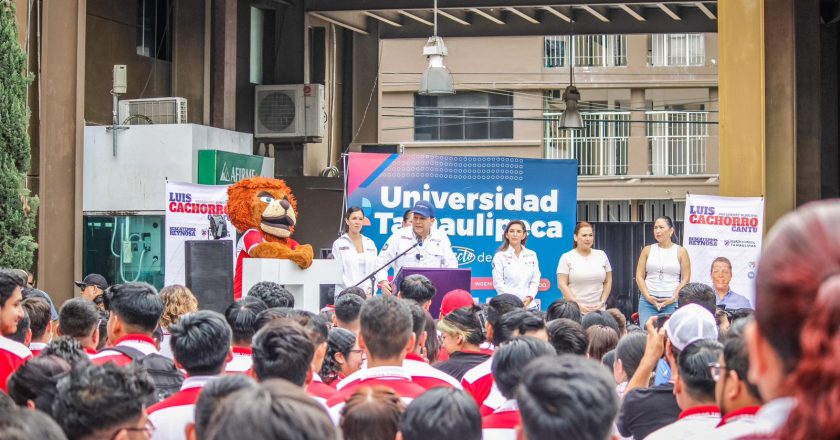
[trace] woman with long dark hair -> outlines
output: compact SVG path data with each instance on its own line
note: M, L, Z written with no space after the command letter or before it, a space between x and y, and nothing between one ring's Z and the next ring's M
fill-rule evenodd
M319 374L324 383L333 387L341 380L360 369L364 359L363 350L359 347L356 335L352 332L343 328L336 327L330 329L327 341L327 350L321 370Z
M342 283L335 286L335 293L336 297L343 289L356 285L375 270L378 251L374 242L369 238L364 236L361 232L366 220L363 210L357 206L352 206L345 211L343 233L332 245L332 255L339 263L342 269ZM369 297L373 292L373 283L364 281L359 287L363 288Z
M577 302L583 314L598 310L604 310L611 291L612 279L612 272L610 263L605 252L593 248L594 240L593 226L587 222L579 222L574 229L574 242L573 249L563 254L558 262L557 273L557 282L564 299Z
M673 238L675 233L672 219L667 216L660 216L654 221L653 232L656 243L645 247L642 251L637 264L636 275L636 283L641 293L638 309L640 326L644 326L649 318L659 313L673 313L676 309L676 304L679 291L689 282L691 271L689 255L684 248L673 242Z
M511 220L504 229L504 241L494 256L492 264L493 285L498 295L505 294L512 294L520 298L527 308L532 304L538 292L541 275L537 255L534 251L524 247L528 237L526 224L521 220Z

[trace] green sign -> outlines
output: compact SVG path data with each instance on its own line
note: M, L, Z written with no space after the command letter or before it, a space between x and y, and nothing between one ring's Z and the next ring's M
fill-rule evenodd
M241 154L215 150L200 150L198 153L198 183L211 185L232 184L244 179L261 175L263 164L263 157L259 156Z

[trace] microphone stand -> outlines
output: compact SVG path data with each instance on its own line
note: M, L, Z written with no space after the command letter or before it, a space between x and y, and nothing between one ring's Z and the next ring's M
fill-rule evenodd
M407 249L399 254L389 261L366 276L360 281L353 286L354 287L360 286L363 283L370 280L372 288L371 295L374 295L376 288L376 274L390 266L393 263L400 258L404 256L412 250L423 245L423 240L418 238L417 242Z

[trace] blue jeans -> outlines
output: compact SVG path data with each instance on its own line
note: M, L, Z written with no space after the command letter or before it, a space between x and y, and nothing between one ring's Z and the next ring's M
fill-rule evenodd
M651 303L642 295L639 300L639 305L638 309L639 315L639 324L642 329L644 329L648 319L661 313L674 313L677 307L676 303L674 303L662 308L661 310L657 310L655 305Z

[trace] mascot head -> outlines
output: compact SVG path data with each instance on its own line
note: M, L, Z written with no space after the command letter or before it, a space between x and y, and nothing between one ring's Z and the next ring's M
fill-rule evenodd
M228 187L228 213L232 224L241 232L250 229L258 229L270 236L281 238L287 238L291 236L297 221L297 206L296 201L290 189L283 180L258 177L254 177L240 181Z

